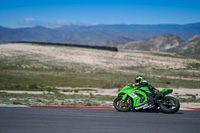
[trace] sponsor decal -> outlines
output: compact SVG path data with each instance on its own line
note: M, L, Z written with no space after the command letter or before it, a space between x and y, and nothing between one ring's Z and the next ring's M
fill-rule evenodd
M153 106L148 104L144 104L144 105L137 107L134 108L137 110L142 108L143 109L149 108L149 109L153 107Z

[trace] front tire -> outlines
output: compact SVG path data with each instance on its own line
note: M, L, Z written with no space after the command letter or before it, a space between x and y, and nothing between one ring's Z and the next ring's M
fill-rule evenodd
M114 101L113 106L114 104L115 109L121 112L125 112L130 111L133 105L133 102L131 98L129 96L126 100L122 100L122 96L118 96Z
M164 101L168 103L166 104L160 104L160 108L162 112L167 113L175 113L179 110L180 106L180 105L179 101L175 98L170 96L166 96L164 99L166 100Z

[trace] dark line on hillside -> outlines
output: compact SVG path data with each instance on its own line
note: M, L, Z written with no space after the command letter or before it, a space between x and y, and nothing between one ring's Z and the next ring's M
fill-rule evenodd
M97 46L87 45L73 44L60 43L56 43L42 42L33 42L19 41L11 41L7 42L4 43L26 43L33 44L48 45L63 46L73 47L88 48L100 50L106 50L116 52L118 52L118 48L114 47L104 46Z

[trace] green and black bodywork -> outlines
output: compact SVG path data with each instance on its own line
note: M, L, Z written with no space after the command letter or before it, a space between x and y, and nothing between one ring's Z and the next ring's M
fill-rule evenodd
M160 99L159 100L154 97L154 96L147 86L139 87L134 88L128 85L119 91L118 96L114 101L114 107L119 111L126 112L124 111L129 111L133 108L134 110L147 109L157 109L159 106L162 112L163 111L165 113L175 113L179 110L180 106L179 102L176 98L169 96L165 96L167 95L171 93L172 93L173 90L171 89L164 89L161 91L159 92L163 93L163 97Z

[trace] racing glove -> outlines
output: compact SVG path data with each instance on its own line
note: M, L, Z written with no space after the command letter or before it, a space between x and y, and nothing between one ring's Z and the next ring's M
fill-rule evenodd
M155 98L159 99L163 97L163 93L157 90L155 90L155 96L156 94Z

